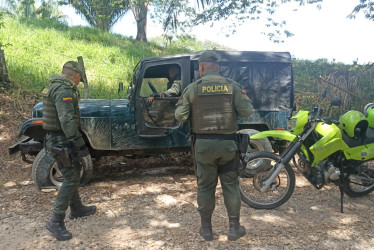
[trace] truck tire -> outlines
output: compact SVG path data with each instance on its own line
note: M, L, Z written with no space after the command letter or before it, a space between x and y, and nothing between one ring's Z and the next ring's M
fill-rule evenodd
M247 153L252 153L257 151L261 151L272 152L272 146L270 142L267 138L263 138L265 139L254 140L250 140L250 149L251 147L252 151ZM242 133L243 134L245 133L251 136L257 133L259 133L259 131L252 129L241 129L243 130L239 130L238 133Z
M54 158L47 153L43 148L38 154L35 159L32 166L32 174L33 180L36 185L38 190L51 188L55 188L59 189L61 186L63 181L63 177ZM90 155L81 158L82 169L81 172L81 185L87 184L90 180L92 176L93 168L92 160Z
M261 172L268 168L270 162L266 160L261 160L257 161L252 164L246 164L248 163L247 158L250 153L265 151L266 152L272 152L272 146L268 138L263 138L265 139L254 140L250 140L249 142L248 149L246 155L247 156L241 156L244 161L241 161L241 169L239 170L239 174L241 178L252 178L257 172ZM243 129L236 132L239 133L247 134L251 136L259 132L259 131L252 129Z

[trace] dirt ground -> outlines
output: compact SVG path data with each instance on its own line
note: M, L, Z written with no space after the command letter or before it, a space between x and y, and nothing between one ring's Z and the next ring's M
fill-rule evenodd
M295 192L288 202L275 210L255 210L242 203L241 222L247 229L247 235L236 242L227 241L228 222L223 200L221 188L217 189L216 209L213 218L214 241L206 242L198 235L199 223L196 200L196 182L188 156L173 156L166 158L157 157L140 159L104 159L94 163L94 175L90 184L79 189L84 203L97 205L98 210L96 214L87 218L66 221L67 227L73 234L73 239L62 243L54 239L44 227L50 217L54 200L58 192L41 192L36 189L31 177L31 164L23 163L19 155L8 156L8 147L20 139L16 137L25 116L29 118L33 105L38 98L21 96L12 99L0 93L0 249L374 249L374 193L362 198L350 198L345 195L344 214L340 213L340 193L336 186L328 186L320 190L315 190L302 176L298 175Z

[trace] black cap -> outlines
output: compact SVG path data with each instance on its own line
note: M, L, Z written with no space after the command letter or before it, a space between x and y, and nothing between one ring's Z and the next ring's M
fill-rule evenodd
M219 58L218 57L217 53L213 51L204 51L200 56L198 60L199 63L204 62L211 62L218 63Z

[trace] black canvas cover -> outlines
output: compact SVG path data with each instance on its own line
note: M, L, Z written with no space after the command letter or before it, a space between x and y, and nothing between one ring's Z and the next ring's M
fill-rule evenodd
M260 111L272 111L287 110L293 107L294 95L291 58L289 52L232 52L216 51L220 58L220 74L225 77L232 79L239 83L251 99L255 110ZM197 60L198 56L191 58L193 63L194 75L196 80L200 78Z

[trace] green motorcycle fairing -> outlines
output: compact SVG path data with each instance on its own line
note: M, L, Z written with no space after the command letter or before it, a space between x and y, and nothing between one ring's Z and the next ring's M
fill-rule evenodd
M298 135L304 131L304 128L308 121L309 115L310 112L305 110L299 110L294 116L289 119L294 120L296 120L295 127L291 131L292 134Z
M266 138L271 137L277 138L289 141L289 142L293 142L298 137L294 134L289 132L290 131L280 130L266 130L268 131L263 131L253 135L249 138L252 140L253 139L262 139ZM302 145L301 148L305 156L308 160L310 160L308 151L306 149L304 145Z
M342 133L338 126L334 124L327 124L322 122L318 122L316 126L315 131L322 135L322 138L318 140L315 144L314 144L308 149L314 154L314 160L311 166L314 166L322 161L332 154L338 151L343 151L350 148L344 141L342 137Z
M374 143L370 143L372 144L363 145L352 148L348 148L347 150L344 150L345 157L350 160L366 161L367 160L374 158Z
M303 132L304 128L308 121L309 111L301 110L300 111L289 119L294 120L296 120L295 127L295 128L290 131L280 130L269 130L260 132L251 136L250 139L263 139L269 137L273 137L283 139L292 142L295 140L296 136L302 132Z
M263 139L269 137L273 137L283 139L291 142L295 140L296 136L288 131L284 130L266 130L268 131L263 131L255 134L250 137L250 139Z

